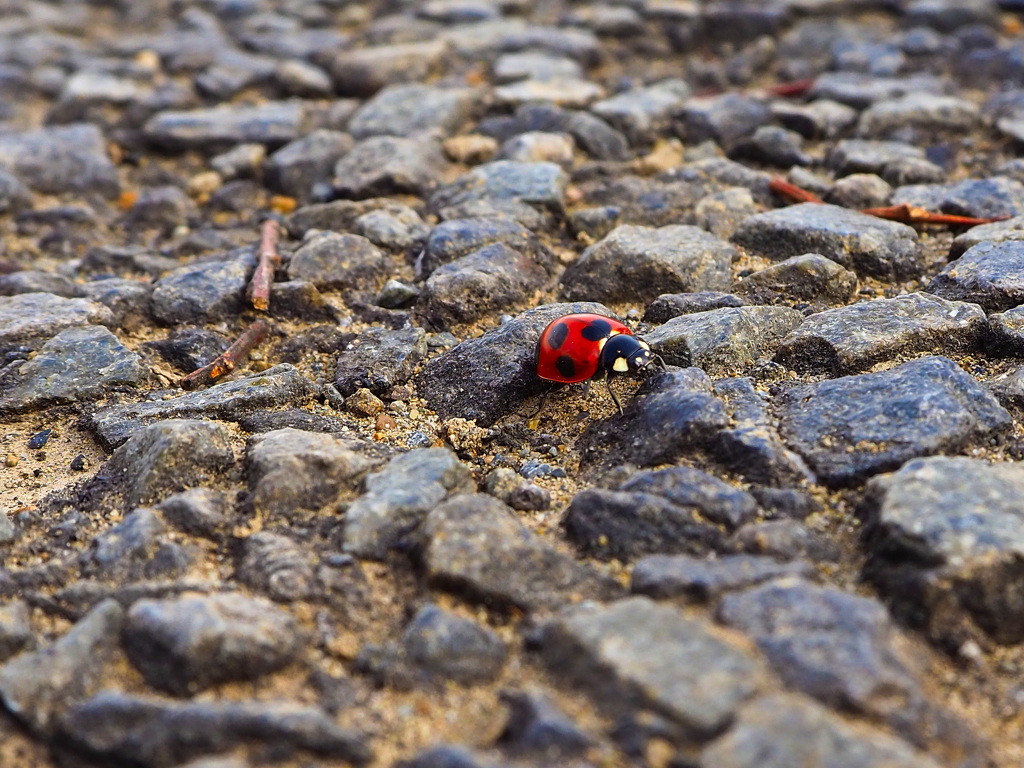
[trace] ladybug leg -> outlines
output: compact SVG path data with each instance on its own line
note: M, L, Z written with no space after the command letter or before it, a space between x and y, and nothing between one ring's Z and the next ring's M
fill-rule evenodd
M541 395L540 401L536 410L527 417L529 421L532 421L538 417L543 409L547 398L558 385L556 384L550 384Z
M604 379L606 386L608 392L619 411L620 415L623 415L623 409L619 400L619 399L611 388L611 377L606 372Z

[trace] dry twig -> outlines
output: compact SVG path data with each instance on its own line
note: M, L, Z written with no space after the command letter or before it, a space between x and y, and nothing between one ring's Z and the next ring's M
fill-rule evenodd
M280 226L272 219L267 219L262 225L259 249L257 256L257 265L249 286L249 298L254 308L260 311L267 311L269 307L270 291L276 268L281 264L281 258L278 252L277 245L280 234Z
M183 389L192 390L211 385L225 375L231 372L241 363L245 361L254 348L258 346L266 337L269 330L269 324L263 319L253 322L226 351L211 362L182 378L180 384Z

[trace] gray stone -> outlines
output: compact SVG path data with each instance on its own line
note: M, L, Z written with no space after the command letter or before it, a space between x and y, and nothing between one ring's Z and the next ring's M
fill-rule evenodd
M32 195L28 187L17 177L4 168L0 168L0 213L10 213L17 214L32 207Z
M912 0L905 9L906 23L911 26L924 25L948 33L969 25L982 24L994 27L999 23L999 4L993 0Z
M1003 312L989 315L988 320L988 331L986 340L986 345L989 351L1001 355L1019 355L1024 353L1024 307L1014 307Z
M693 293L663 294L659 296L647 306L643 318L644 322L662 324L677 316L702 312L729 307L740 307L746 305L746 301L738 296L728 293L713 291L703 291Z
M481 426L489 426L507 413L524 404L528 398L543 391L543 383L536 375L536 348L541 334L548 324L563 315L586 312L609 315L610 311L599 303L579 302L570 304L553 304L540 306L522 313L510 321L476 338L468 339L449 350L432 358L412 380L418 393L442 419L456 417L474 420Z
M66 299L46 293L31 293L0 298L0 352L5 354L20 347L36 350L47 340L68 328L99 324L112 327L116 324L112 312L101 304L85 299Z
M460 462L453 452L444 448L425 448L403 454L391 460L383 469L368 476L365 481L366 493L349 505L345 513L343 532L345 550L364 558L383 559L391 549L407 541L427 517L428 513L449 496L476 490L468 467Z
M147 425L163 419L194 418L237 420L251 411L289 403L303 403L317 391L314 384L299 373L292 365L282 364L264 371L217 384L207 389L181 395L167 400L107 406L94 411L89 417L90 426L108 450L114 449Z
M645 335L645 339L667 364L699 367L712 376L717 377L746 372L761 360L774 354L779 344L804 318L797 310L782 307L766 306L747 306L743 307L730 307L677 316Z
M910 185L898 188L891 199L893 204L907 204L955 215L984 218L1015 217L1024 213L1024 184L1012 178L995 176L984 179L966 179L955 183Z
M622 415L595 422L581 437L582 463L610 467L629 462L638 466L651 466L663 463L672 463L681 456L700 447L707 447L729 423L728 409L711 391L711 380L697 367L652 374L644 382Z
M567 108L581 109L604 97L607 93L602 86L585 79L555 77L555 78L536 80L523 80L496 87L493 92L494 98L499 105L509 108L514 108L525 104L548 103Z
M956 301L966 301L978 304L987 311L996 312L1012 308L1024 303L1024 242L1011 240L1003 242L983 242L970 248L957 259L946 266L929 284L926 290L943 298Z
M725 378L714 383L713 394L725 403L729 412L729 425L717 433L711 447L714 458L728 469L749 482L777 486L800 485L815 479L801 457L786 447L778 432L775 419L770 412L767 398L755 388L753 380L749 378Z
M875 600L845 593L834 588L812 585L798 579L784 579L726 595L719 604L718 617L724 623L749 635L787 686L813 697L830 707L859 712L886 722L895 731L905 735L921 746L944 742L955 734L952 717L934 705L922 686L884 606ZM959 735L964 748L970 740L965 728Z
M882 372L858 375L793 387L776 397L781 433L789 446L805 458L822 483L833 486L848 485L883 471L895 469L909 459L937 453L956 452L1008 431L1013 421L990 393L952 361L941 357L924 357Z
M927 94L941 94L946 86L946 81L935 75L919 73L898 77L877 76L853 72L825 72L817 77L808 95L813 100L825 98L845 104L856 109L862 110L879 101L897 99L907 95L922 93Z
M271 286L269 312L271 317L312 322L337 322L338 311L333 304L329 303L312 283L301 280L275 281Z
M0 663L5 662L11 657L25 649L33 640L29 606L24 600L16 599L0 607Z
M164 339L144 343L144 349L154 350L165 360L183 372L189 373L211 362L229 347L230 342L224 335L194 326L177 327Z
M820 563L838 563L842 555L840 548L834 540L823 534L810 528L799 520L783 519L753 523L740 528L730 538L728 544L734 551L757 555L770 556L780 561L797 560L804 560Z
M846 304L854 297L859 285L856 274L819 254L810 253L792 257L739 279L733 289L736 294L756 304L786 304L813 312L819 312L830 307Z
M330 181L335 163L353 147L354 142L349 134L327 129L318 129L287 144L269 156L262 164L263 177L269 187L279 192L304 200L308 198L316 184Z
M981 124L981 115L978 106L972 102L960 98L922 93L912 93L895 100L878 101L861 113L857 130L858 134L869 138L910 140L938 135L961 134L970 132Z
M594 740L564 713L545 695L539 691L503 690L500 694L501 701L508 710L508 718L497 744L506 752L516 756L536 756L541 759L564 759L581 755L594 745Z
M254 259L250 253L236 258L189 265L173 271L155 283L151 297L151 310L154 318L165 324L200 323L210 320L220 320L242 311L246 287L254 266Z
M589 110L626 135L630 142L635 145L653 142L657 137L666 133L674 113L691 94L690 87L682 79L668 79L645 87L633 88L592 104Z
M504 54L497 58L492 67L492 74L495 82L503 83L526 79L539 80L559 77L578 78L583 74L580 64L568 57L557 56L540 51L527 51Z
M405 384L416 367L427 355L426 333L420 328L413 327L399 330L372 328L358 334L339 351L335 376L335 387L344 396L352 395L359 388L369 388L376 396L384 396L393 386Z
M246 461L246 472L253 510L265 520L294 521L309 518L324 508L335 505L342 498L353 498L362 476L374 466L374 462L362 455L345 442L329 435L288 428L267 432L249 439Z
M507 467L498 467L490 472L486 477L485 488L486 492L514 509L522 511L535 511L549 509L551 501L551 495L548 490L528 481L512 469Z
M94 280L80 285L81 293L87 298L109 308L113 314L118 327L131 331L141 326L149 317L152 286L135 280L116 278L110 278Z
M565 110L553 104L525 104L517 109L514 115L486 118L479 123L478 130L503 142L524 132L539 131L554 133L566 133L572 136L579 148L595 159L606 160L625 160L628 156L629 145L625 136L600 118L589 112Z
M407 137L423 132L436 131L445 136L455 133L472 116L480 97L480 92L469 88L444 88L416 83L388 86L369 100L354 113L347 127L352 136L359 139L383 135Z
M367 238L376 245L394 251L405 252L422 245L432 229L421 219L418 213L411 208L401 205L392 205L385 208L363 214L353 224L354 232Z
M820 98L806 104L794 103L787 101L772 102L769 106L774 118L785 127L798 133L808 139L832 139L844 133L857 122L858 111L846 105L826 98Z
M645 557L637 561L631 576L631 591L635 594L643 594L655 599L669 599L688 604L717 602L723 595L765 582L787 577L813 578L817 571L810 563L802 561L782 563L772 557L741 554L702 559L683 554L673 555L656 554Z
M648 494L658 496L677 506L694 508L704 520L732 529L752 520L759 513L757 503L751 495L711 475L696 469L681 466L658 470L637 472L619 486L618 491Z
M124 510L144 504L156 503L170 494L208 482L222 475L234 465L235 461L227 430L222 424L196 420L170 419L144 428L116 449L97 474L97 481L109 486L120 497Z
M922 161L926 160L923 148L907 142L856 139L842 139L834 145L828 155L828 165L839 177L859 173L872 173L885 177L893 165L909 160Z
M808 317L782 341L775 359L796 371L825 373L836 376L862 372L881 361L918 354L959 354L976 348L986 328L986 315L976 304L948 301L923 293L912 293L890 299L875 299L817 313Z
M922 268L921 249L916 232L911 227L835 206L810 203L804 203L755 215L748 218L733 236L732 241L755 252L777 260L808 252L819 253L860 275L900 280L916 276Z
M876 174L854 173L837 180L825 197L826 202L848 208L855 209L867 209L887 206L891 199L893 192L892 186Z
M560 294L567 301L650 301L664 293L728 289L731 277L731 262L739 256L734 247L696 227L678 225L654 228L625 225L617 228L601 241L587 249L562 275Z
M743 221L758 210L750 190L742 187L727 187L719 191L706 195L700 199L694 209L695 224L719 237L725 239L730 238Z
M680 135L690 142L695 143L711 139L727 150L733 148L737 143L751 135L760 127L772 122L771 111L760 101L738 93L729 93L722 95L696 97L688 99L682 109L678 111Z
M229 523L228 501L224 493L207 488L192 488L170 496L160 503L157 508L168 524L186 533L211 539L217 540L225 533Z
M431 231L422 254L417 260L417 271L423 275L428 275L439 266L456 260L493 243L504 243L514 250L532 256L546 266L553 260L530 230L513 219L505 218L472 218L468 219L453 219L439 223Z
M795 694L776 694L758 699L740 710L734 727L702 751L699 765L703 768L787 768L798 765L816 768L939 768L939 764L902 741L886 734L853 727L821 706Z
M391 263L386 254L364 237L347 233L321 232L307 238L302 246L293 254L288 266L288 277L294 280L304 280L323 290L375 290L381 287Z
M513 137L503 143L494 159L529 163L536 162L552 162L567 168L573 164L575 153L575 141L570 134L529 131Z
M83 295L80 287L70 279L64 276L51 272L36 270L21 270L0 276L0 296L9 296L28 293L47 293L67 298L75 298Z
M688 618L676 609L637 595L605 606L586 604L568 608L542 627L540 654L550 669L580 687L603 709L617 714L636 708L651 709L670 719L682 732L684 738L706 740L726 726L743 703L765 685L765 675L759 663L744 650L719 638L701 621Z
M500 160L478 166L435 192L430 198L428 206L431 211L442 214L444 218L465 218L457 212L469 210L475 205L489 206L494 212L508 211L515 219L528 223L523 220L525 214L562 213L565 190L569 180L564 171L555 163L524 163Z
M140 580L144 578L179 576L184 569L173 569L174 560L187 565L187 558L178 557L182 554L179 545L168 542L164 537L168 527L154 510L144 507L132 511L120 522L96 536L79 556L81 574L85 577L123 583Z
M306 750L330 760L340 760L360 767L372 760L372 752L364 736L338 726L332 717L319 708L286 701L170 701L166 699L107 690L77 705L66 715L61 724L61 736L78 749L112 764L130 764L146 768L174 768L200 756L227 752L239 746L255 744L265 749Z
M184 697L222 682L257 679L286 665L296 658L300 647L300 637L296 620L266 599L227 593L208 596L188 595L166 600L139 600L128 612L123 634L124 648L130 659L152 686Z
M339 94L362 97L371 95L387 85L406 82L423 82L432 71L440 66L448 54L449 46L445 41L439 39L427 42L395 44L339 51L334 57L329 68Z
M523 303L547 282L547 271L527 255L514 250L504 243L494 243L437 268L427 280L418 304L418 312L429 326L441 330L455 324L472 322L489 313L508 309Z
M340 197L359 199L371 197L404 194L423 196L435 187L441 179L447 166L438 142L429 136L406 137L384 136L373 136L360 141L334 165L333 191Z
M0 167L7 170L35 191L50 194L97 192L107 198L115 197L121 191L117 171L108 157L105 138L97 126L85 122L62 126L48 126L21 132L9 131L0 136Z
M143 189L123 218L122 225L127 229L157 229L168 234L179 226L186 226L197 218L197 209L195 204L183 190L173 185L164 185Z
M150 143L161 149L171 151L195 150L209 152L223 151L242 143L257 143L273 147L286 144L303 136L307 118L306 108L301 101L273 101L253 106L218 105L214 107L182 111L170 110L158 112L144 125L143 134Z
M1005 220L973 227L955 237L950 248L949 257L951 261L958 258L971 248L982 243L998 243L1020 241L1024 240L1024 216L1015 216Z
M450 680L466 685L492 681L500 674L508 654L505 644L495 632L474 622L431 605L426 605L417 612L405 629L401 642L408 661L432 677Z
M640 490L629 491L589 488L576 494L565 511L563 522L567 537L586 555L600 559L629 561L651 553L681 553L700 555L723 549L724 539L720 528L704 522L696 507L653 493Z
M811 165L815 160L803 149L803 138L799 133L775 125L761 125L750 136L735 142L728 154L735 159L744 159L780 167Z
M120 386L136 386L143 380L144 373L138 356L126 348L112 333L102 326L69 327L44 344L29 362L16 361L10 368L0 372L0 412L18 412L37 409L45 406L94 399L102 396L107 389Z
M456 496L434 507L427 518L423 533L425 544L423 555L427 576L434 585L468 594L471 598L500 607L513 606L528 611L549 609L582 599L606 599L619 594L620 588L613 580L555 549L525 527L510 508L490 496L471 494Z
M304 548L289 537L264 531L256 533L245 539L243 546L243 554L236 573L237 580L253 589L264 593L273 600L284 603L308 599L314 596L317 586L312 564Z
M892 602L899 615L924 628L930 636L956 648L980 628L999 643L1016 644L1024 637L1024 608L1019 589L1021 553L1024 549L1024 518L1018 501L1024 484L1024 471L1012 464L991 464L977 459L935 457L909 462L897 472L871 481L864 514L874 536L871 540L872 559L868 570Z
M115 600L105 600L98 605L56 641L35 651L21 654L6 662L0 669L0 697L8 711L35 732L42 734L51 733L57 721L70 705L95 693L102 681L106 665L112 661L118 646L118 637L124 617L123 611Z

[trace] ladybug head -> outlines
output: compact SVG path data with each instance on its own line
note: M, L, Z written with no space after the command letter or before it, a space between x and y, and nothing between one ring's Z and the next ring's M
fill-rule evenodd
M609 373L619 373L636 372L644 369L656 359L661 359L652 353L647 343L634 336L623 333L614 335L607 339L601 351L600 367Z

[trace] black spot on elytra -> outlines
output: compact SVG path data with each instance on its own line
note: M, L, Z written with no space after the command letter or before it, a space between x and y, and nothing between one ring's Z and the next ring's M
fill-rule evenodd
M575 363L571 357L567 355L561 355L556 362L556 367L558 371L563 377L568 379L574 377L576 371L576 367Z
M563 322L560 322L552 329L548 336L548 343L552 349L556 349L560 348L568 336L569 329L567 323Z
M611 331L612 327L610 323L604 320L594 320L582 329L581 334L583 338L589 341L599 341L600 339L608 337Z

